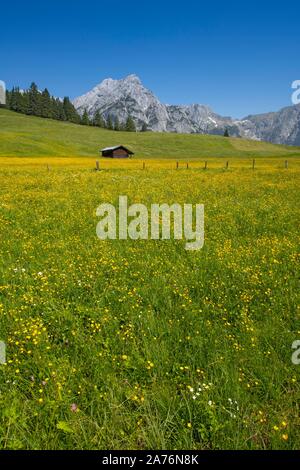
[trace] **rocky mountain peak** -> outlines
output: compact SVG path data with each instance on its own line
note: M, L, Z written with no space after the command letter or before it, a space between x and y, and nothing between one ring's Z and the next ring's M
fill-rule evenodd
M201 104L181 105L165 105L148 89L144 87L139 77L135 74L131 74L120 80L109 78L104 80L87 93L75 99L72 103L81 115L86 110L91 118L98 110L106 120L110 116L112 120L118 118L120 122L125 122L128 116L132 116L139 130L145 124L149 130L185 133L192 133L223 134L226 128L231 136L239 136L257 140L264 140L276 143L282 143L292 145L300 145L300 105L290 106L277 112L249 116L241 120L236 120L216 114L209 106Z
M139 77L135 74L131 74L129 75L123 79L125 83L126 82L129 82L134 83L138 85L142 85L142 83Z

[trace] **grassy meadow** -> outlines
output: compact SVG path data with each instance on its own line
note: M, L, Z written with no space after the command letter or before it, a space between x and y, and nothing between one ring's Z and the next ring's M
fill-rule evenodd
M249 141L249 140L210 135L199 135L147 132L143 133L119 132L45 119L20 114L0 108L0 157L96 157L99 153L99 149L109 146L122 144L127 146L135 152L135 158L152 159L152 158L190 160L212 157L232 157L236 158L245 157L287 157L300 156L300 147L281 146L263 142Z
M10 116L0 128L0 337L7 345L7 363L0 366L0 448L5 449L297 449L300 444L300 366L291 362L292 342L300 338L299 285L299 198L300 158L294 155L298 149L217 137L144 134L117 136L122 143L139 149L139 159L124 161L100 160L102 171L94 172L98 138L101 146L109 143L110 132L31 118L0 110L0 117L15 115L17 125L13 126ZM185 241L117 240L100 241L96 235L96 208L103 202L118 204L119 195L127 195L130 203L203 203L205 207L205 245L200 251L185 251ZM190 143L189 168L183 162L175 169L176 160L165 158L164 149L173 146L182 157L180 147L188 138ZM63 132L55 126L74 130L71 138L60 151ZM48 126L49 132L38 139L38 126ZM202 142L205 149L197 159L198 143ZM204 171L202 155L208 156L208 168ZM251 169L252 157L258 157L255 170ZM224 169L224 155L229 158L229 169ZM74 158L84 147L83 158ZM289 169L283 168L288 153ZM145 171L141 165L148 156ZM224 142L219 149L213 142ZM23 129L28 121L28 133Z

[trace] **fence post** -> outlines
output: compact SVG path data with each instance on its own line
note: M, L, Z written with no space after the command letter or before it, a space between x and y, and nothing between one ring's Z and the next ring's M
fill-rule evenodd
M186 169L190 168L189 167L188 161L186 164Z
M207 169L207 161L205 161L205 164L204 169Z
M253 159L252 166L253 171L255 168L255 159Z
M179 166L179 162L177 160L176 164L176 168L177 170Z
M145 168L145 162L143 162L143 171Z
M229 166L229 162L227 160L226 164L226 168L227 170Z
M288 169L288 162L289 161L285 160L285 169Z
M99 161L97 159L96 164L96 171L99 171L100 169Z

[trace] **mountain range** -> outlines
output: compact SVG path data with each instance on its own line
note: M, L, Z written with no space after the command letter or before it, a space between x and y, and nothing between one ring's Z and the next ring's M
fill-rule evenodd
M224 135L226 128L231 136L266 141L274 143L292 145L300 145L300 105L295 105L281 109L277 112L272 112L263 114L251 115L239 120L217 114L208 106L200 104L182 105L167 105L162 103L149 89L145 88L137 75L130 75L118 81L110 78L104 80L90 91L83 95L73 100L73 104L81 115L85 109L92 118L98 110L106 120L110 116L112 120L118 118L120 122L125 122L129 115L134 119L137 129L146 128L151 131L185 133L216 134Z

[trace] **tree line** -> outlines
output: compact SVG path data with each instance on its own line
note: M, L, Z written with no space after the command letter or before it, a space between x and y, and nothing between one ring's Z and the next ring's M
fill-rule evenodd
M118 117L114 118L108 115L105 119L98 110L91 119L85 109L82 115L79 114L67 96L62 99L51 96L47 88L40 92L34 81L27 90L20 90L18 86L6 91L6 108L19 113L36 116L44 118L49 118L61 121L66 121L78 124L92 126L109 129L109 130L135 132L137 128L132 117L128 116L125 122L120 122ZM146 126L144 125L141 131L147 131Z

